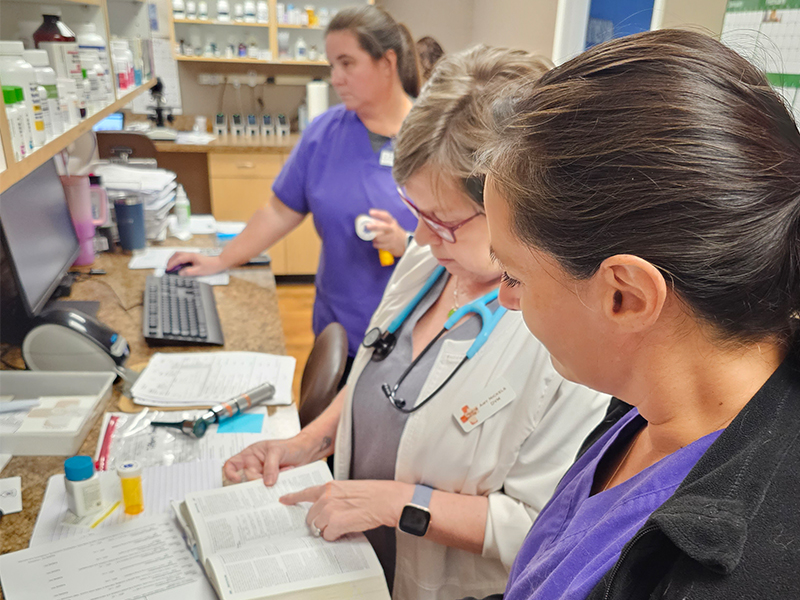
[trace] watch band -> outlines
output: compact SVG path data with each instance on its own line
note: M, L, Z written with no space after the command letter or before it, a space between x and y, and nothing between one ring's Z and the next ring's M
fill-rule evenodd
M413 495L410 504L423 508L428 509L430 502L433 488L418 483L415 487Z

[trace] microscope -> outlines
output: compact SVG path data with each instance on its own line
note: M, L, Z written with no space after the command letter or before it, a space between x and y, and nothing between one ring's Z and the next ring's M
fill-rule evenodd
M150 107L154 112L154 114L148 114L148 119L155 122L155 127L145 134L152 140L163 140L170 141L175 140L177 136L177 132L173 129L165 125L165 119L171 124L174 119L170 107L165 106L164 87L162 80L158 77L156 84L151 88L150 93L156 105Z

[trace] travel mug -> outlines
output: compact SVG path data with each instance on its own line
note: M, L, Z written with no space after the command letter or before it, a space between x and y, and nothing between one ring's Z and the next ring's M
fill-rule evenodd
M132 252L145 249L146 243L144 205L142 200L137 192L109 192L109 198L114 204L120 245L124 252Z

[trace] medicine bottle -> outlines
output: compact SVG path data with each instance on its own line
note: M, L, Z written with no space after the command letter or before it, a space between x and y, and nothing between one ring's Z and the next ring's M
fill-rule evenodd
M102 508L102 495L99 477L95 471L91 456L78 455L67 459L64 464L68 508L80 518L97 511Z
M177 189L175 205L174 206L174 213L176 217L178 229L183 232L187 232L190 230L191 208L190 202L182 185L180 183Z
M47 51L50 65L59 77L70 77L80 83L81 77L81 70L79 58L79 48L74 32L61 21L61 9L57 7L43 7L44 12L42 25L34 32L33 37L36 48Z
M135 515L141 513L144 509L143 503L142 472L140 464L135 461L128 461L117 467L117 473L121 480L122 492L124 507L124 512L129 515Z
M27 155L28 151L23 129L26 125L22 111L25 108L17 105L17 87L11 86L2 86L3 97L6 109L7 120L9 125L14 156L17 161L21 160Z
M49 65L49 59L45 50L23 50L23 57L27 62L33 66L36 73L37 82L46 89L47 102L53 126L53 131L54 135L59 135L63 133L65 129L61 112L61 106L57 88L57 80L55 71Z

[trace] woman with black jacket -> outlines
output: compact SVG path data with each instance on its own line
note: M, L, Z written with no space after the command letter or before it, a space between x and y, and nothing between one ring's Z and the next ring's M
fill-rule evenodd
M720 43L697 33L663 30L620 39L596 47L557 68L496 108L498 134L483 153L487 168L485 203L494 254L505 270L500 302L523 313L527 326L552 354L554 366L564 377L615 396L634 408L620 411L570 469L535 522L513 566L504 598L511 600L800 598L800 364L794 326L800 306L800 134L789 111L758 70Z

